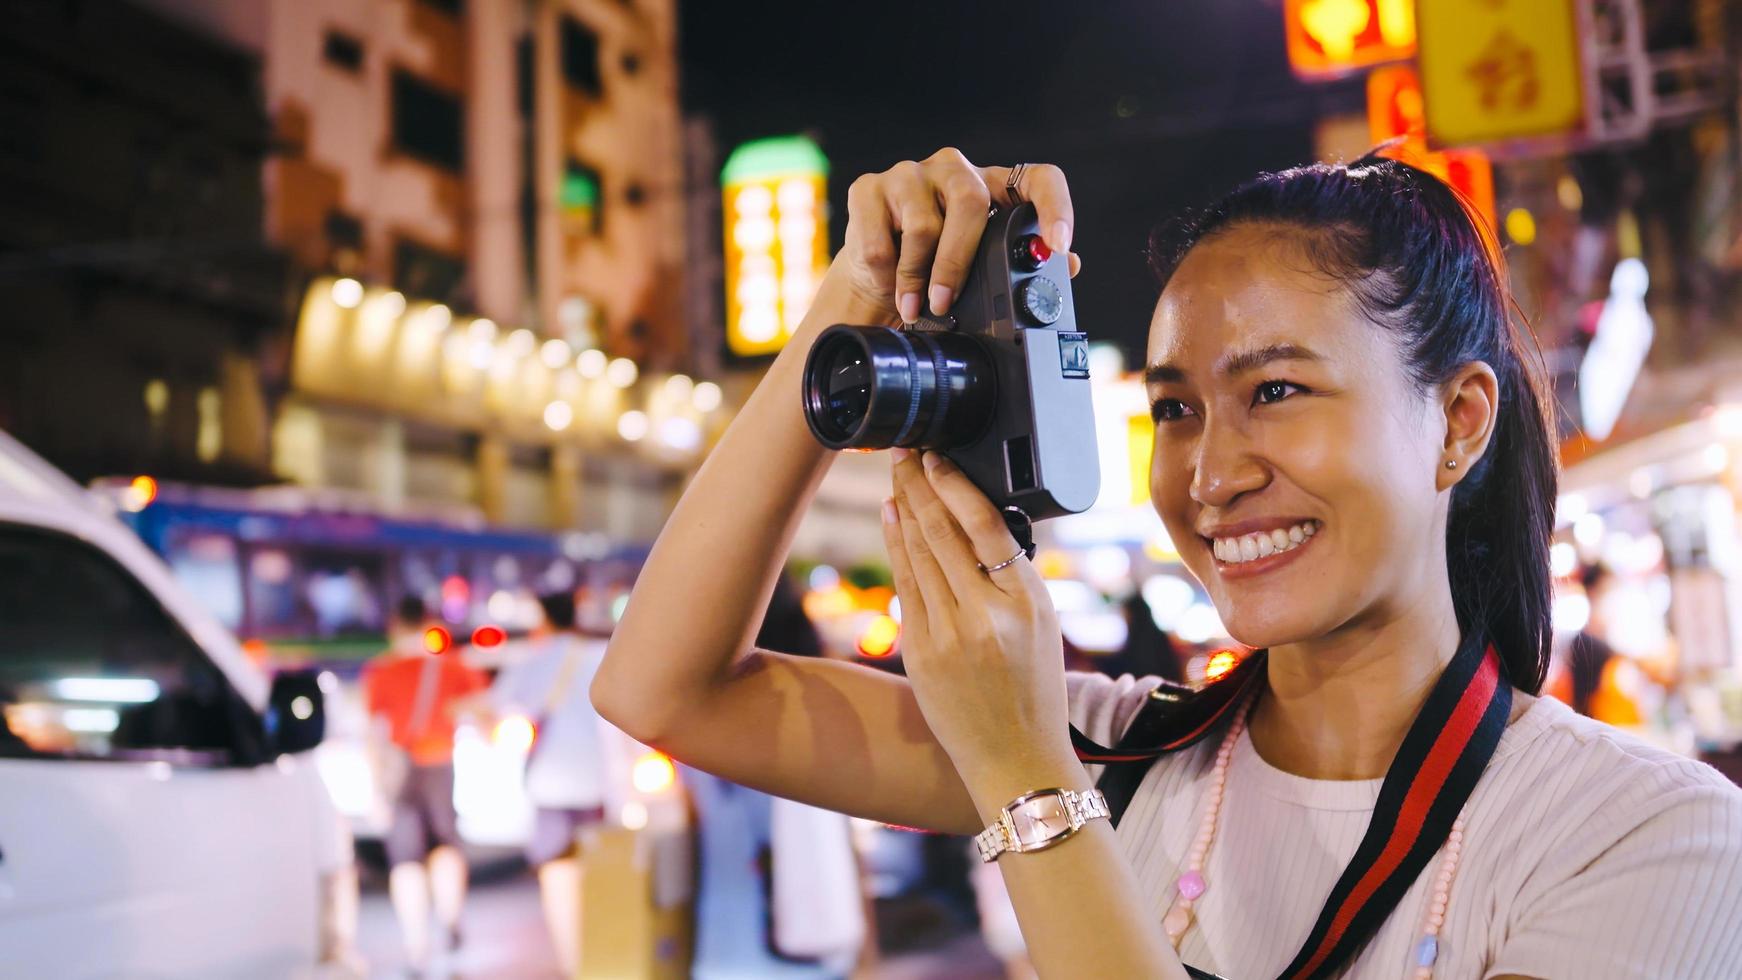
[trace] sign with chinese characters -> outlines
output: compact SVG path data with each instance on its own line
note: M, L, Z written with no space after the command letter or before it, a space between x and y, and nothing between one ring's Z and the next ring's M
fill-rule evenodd
M1583 120L1578 33L1573 0L1419 0L1417 11L1421 32L1419 59L1426 102L1428 134L1440 145L1460 145L1559 134L1578 128Z
M1368 66L1408 59L1416 53L1416 33L1414 0L1284 0L1285 30L1289 63L1296 74L1307 79L1336 78Z
M1368 114L1371 140L1376 145L1398 137L1405 138L1383 154L1432 173L1459 191L1492 232L1497 226L1496 204L1491 161L1481 150L1470 148L1435 151L1429 149L1426 139L1427 115L1422 84L1414 69L1406 66L1393 66L1375 70L1368 78Z
M727 348L738 357L776 353L795 332L829 263L825 215L828 160L811 140L801 136L764 139L741 145L728 158L722 170Z

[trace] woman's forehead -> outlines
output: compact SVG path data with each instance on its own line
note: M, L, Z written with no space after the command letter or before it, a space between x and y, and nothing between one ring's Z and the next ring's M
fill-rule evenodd
M1293 344L1309 347L1329 355L1372 340L1373 325L1360 314L1348 290L1339 281L1319 270L1306 250L1312 244L1297 231L1278 233L1258 228L1238 228L1217 235L1193 248L1176 270L1157 303L1150 326L1148 348L1150 362L1210 359L1229 346Z

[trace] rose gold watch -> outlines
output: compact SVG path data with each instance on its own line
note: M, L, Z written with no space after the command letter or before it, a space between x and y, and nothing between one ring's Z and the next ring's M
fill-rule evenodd
M1102 792L1092 789L1081 793L1060 788L1052 788L1033 791L1018 797L1002 809L997 820L975 837L982 862L993 862L1005 852L1025 853L1047 849L1074 835L1091 819L1110 818L1110 811Z

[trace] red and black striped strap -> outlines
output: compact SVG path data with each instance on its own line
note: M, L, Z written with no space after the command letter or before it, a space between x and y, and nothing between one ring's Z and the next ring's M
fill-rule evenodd
M1510 717L1512 689L1494 649L1472 637L1463 644L1434 687L1387 772L1370 823L1356 853L1333 888L1307 940L1282 976L1286 980L1329 977L1353 956L1385 920L1442 845L1498 745ZM1149 764L1158 756L1200 741L1263 681L1265 656L1253 654L1225 679L1198 693L1153 701L1114 749L1103 749L1073 729L1072 738L1083 761L1108 764L1101 785L1121 794L1114 813L1123 812Z

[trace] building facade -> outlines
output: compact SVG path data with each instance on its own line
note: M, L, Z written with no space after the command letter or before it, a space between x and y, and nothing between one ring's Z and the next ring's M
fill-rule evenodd
M475 505L494 523L606 528L633 536L651 536L709 424L708 396L693 398L691 342L684 312L685 184L673 0L152 0L152 5L257 57L274 152L263 166L265 238L289 256L300 274L289 341L268 364L268 386L275 393L271 459L277 474L304 484L368 491L389 508L429 503Z
M285 314L287 267L282 255L261 240L263 170L270 134L260 102L257 58L141 8L110 0L77 4L31 3L9 7L0 46L7 77L0 99L0 296L9 315L0 330L0 426L82 481L107 474L147 472L194 482L256 483L270 479L269 416L257 368Z

